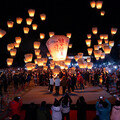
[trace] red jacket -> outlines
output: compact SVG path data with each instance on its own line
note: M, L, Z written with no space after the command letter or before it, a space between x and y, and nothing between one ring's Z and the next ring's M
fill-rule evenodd
M77 78L78 83L82 83L83 85L83 77L80 75L78 75Z

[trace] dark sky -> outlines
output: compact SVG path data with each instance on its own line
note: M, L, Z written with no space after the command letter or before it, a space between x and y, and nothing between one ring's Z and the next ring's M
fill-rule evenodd
M22 38L22 42L15 58L13 66L25 65L23 60L25 52L26 53L34 52L33 45L34 40L39 40L39 34L40 32L44 32L46 36L46 38L45 39L41 41L41 52L43 56L44 57L47 50L45 44L49 37L48 34L50 31L54 31L56 35L57 34L62 34L66 35L67 31L72 33L72 37L70 41L73 45L73 48L68 51L68 55L74 55L78 53L79 52L83 52L85 56L86 54L87 56L87 47L85 43L86 35L91 32L92 27L98 27L98 34L107 33L105 34L110 34L111 27L115 27L119 28L117 33L113 38L114 42L115 40L115 45L112 50L111 55L112 59L114 60L118 60L118 43L120 38L119 34L120 26L120 1L118 0L104 0L103 3L103 10L105 10L107 14L103 17L100 16L100 10L90 8L90 0L71 0L73 1L67 0L14 0L3 0L5 1L1 1L0 12L0 28L4 29L8 32L7 33L1 40L0 38L0 66L1 68L6 66L6 59L11 56L7 50L7 44L15 41L14 37L19 36L23 37ZM37 23L39 25L37 32L30 30L30 33L28 35L24 35L23 32L23 27L27 25L26 24L25 19L29 17L28 14L27 10L31 8L36 10L36 11L33 23ZM24 22L20 25L14 24L14 28L12 29L8 29L6 24L7 20L11 20L15 22L16 17L22 17ZM46 21L42 22L40 19L39 15L40 13L44 13L48 16L47 17ZM92 38L92 45L97 44L97 40L94 35Z

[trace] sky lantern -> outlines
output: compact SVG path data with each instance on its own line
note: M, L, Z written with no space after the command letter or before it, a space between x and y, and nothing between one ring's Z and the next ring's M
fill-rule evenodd
M37 64L37 59L34 59L34 63Z
M7 58L7 65L10 66L13 64L13 58Z
M109 46L104 46L104 50L105 54L110 54L111 50L111 47Z
M95 8L96 4L96 2L94 0L90 2L91 8Z
M32 28L33 30L37 30L38 25L36 24L32 24Z
M106 15L105 14L105 11L101 11L100 14L102 16Z
M85 40L87 47L89 47L91 46L91 39L87 39Z
M28 34L29 32L29 28L27 27L23 27L24 34Z
M33 57L33 54L29 53L30 54L26 54L24 55L27 62L31 62Z
M16 43L20 44L22 39L20 38L22 37L15 37L15 39Z
M26 23L27 25L31 25L32 23L32 18L26 18Z
M96 60L99 60L100 58L101 57L96 57Z
M83 53L78 53L79 58L83 58Z
M8 28L13 28L14 22L12 21L7 21L7 24Z
M72 44L69 44L69 48L72 48Z
M98 32L97 27L93 27L92 29L92 33L95 34L99 33Z
M47 57L50 57L50 53L47 53Z
M65 65L68 65L69 66L71 62L71 59L67 59L64 61Z
M117 33L117 28L111 28L111 34L113 35Z
M46 14L40 14L40 17L42 21L46 20Z
M96 7L97 9L101 9L103 4L103 1L96 1Z
M28 71L31 71L33 69L34 65L33 63L26 63L26 67Z
M92 69L93 65L93 63L92 62L88 62L87 64L87 68L90 69Z
M52 70L53 74L57 76L59 74L60 70L59 68L55 68Z
M114 45L114 41L109 41L109 46L113 47Z
M87 67L87 62L85 60L84 62L78 63L79 67L84 69L85 68Z
M50 69L54 69L55 65L54 64L50 64Z
M87 51L88 51L88 55L92 55L93 48L88 48Z
M51 37L50 37L47 42L46 45L54 61L59 61L67 59L66 58L68 48L69 42L69 38L65 37L67 36L61 35L55 35Z
M14 43L11 43L7 45L7 50L9 51L14 48Z
M100 39L104 39L104 34L100 34Z
M28 13L30 17L34 17L35 13L35 9L30 9L29 8Z
M71 38L72 33L71 35L71 33L67 33L66 36L69 38Z
M102 39L99 39L98 41L98 45L102 44Z
M40 39L44 39L45 38L45 34L44 33L40 33Z
M55 33L53 32L49 32L49 36L51 37L55 35Z
M39 49L40 45L40 42L39 41L35 41L34 44L34 49Z
M66 71L68 68L68 66L66 64L65 67Z
M104 42L107 43L108 43L108 39L105 39Z
M73 57L75 58L74 59L77 61L79 60L77 59L81 58L77 55Z
M99 50L99 45L94 45L94 50Z
M37 55L37 59L43 57L40 55L41 54Z
M47 63L47 58L43 58L42 57L43 63Z
M23 20L21 17L17 17L16 20L16 22L17 24L21 24Z
M6 31L1 29L0 30L0 38L2 38L6 33Z
M91 39L92 34L91 36L91 34L87 34L87 38L90 39Z
M37 62L38 66L43 66L43 60L41 58L37 58Z
M16 51L16 49L12 49L10 50L10 54L12 57L16 56L17 49Z
M94 50L94 54L95 58L99 58L100 57L102 52L100 51L102 50Z
M87 57L87 62L91 62L91 58L89 57Z
M15 42L14 44L15 48L19 48L20 44Z
M104 39L108 39L108 34L104 34Z
M104 59L105 57L105 53L103 51L101 54L101 59Z
M36 49L35 52L35 54L36 56L40 54L40 49Z
M43 69L43 70L47 70L48 68L48 66L44 66Z

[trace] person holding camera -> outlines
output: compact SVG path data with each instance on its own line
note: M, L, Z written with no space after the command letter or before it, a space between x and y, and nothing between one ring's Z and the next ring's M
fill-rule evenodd
M100 96L96 104L97 115L99 118L99 120L110 120L110 116L111 104L109 101L102 96Z
M64 120L65 116L66 118L66 120L70 120L69 111L70 113L70 106L72 102L72 100L67 92L59 101L61 105L62 116L62 120Z

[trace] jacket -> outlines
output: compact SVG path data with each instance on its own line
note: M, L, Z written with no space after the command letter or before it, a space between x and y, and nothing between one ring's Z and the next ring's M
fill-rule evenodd
M111 120L119 120L120 118L120 106L113 106L111 116Z
M58 78L56 79L55 80L55 86L60 86L60 79Z

